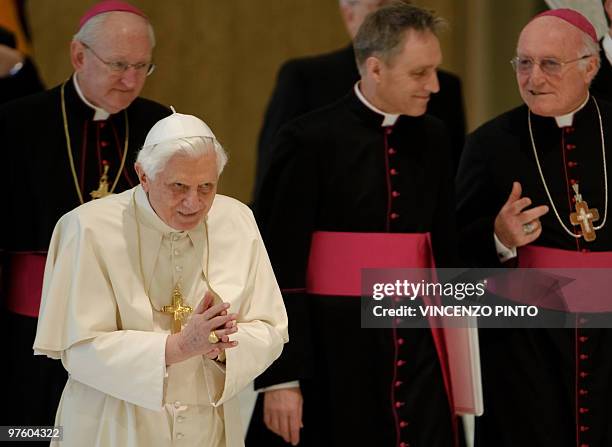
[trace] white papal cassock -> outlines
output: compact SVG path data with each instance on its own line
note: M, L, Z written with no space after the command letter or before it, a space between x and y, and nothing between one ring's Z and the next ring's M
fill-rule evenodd
M204 223L189 231L177 231L165 224L153 211L142 188L138 186L126 192L82 205L61 218L54 231L46 265L40 316L34 347L35 353L61 360L70 375L57 412L56 425L63 425L64 437L61 447L162 446L242 446L243 441L237 394L278 357L287 338L287 318L281 295L251 211L238 201L218 194L207 217L208 243ZM165 346L171 325L171 317L153 310L171 304L172 289L179 280L186 303L195 308L209 287L237 314L238 332L230 337L240 342L237 347L226 350L226 365L200 356L166 367Z

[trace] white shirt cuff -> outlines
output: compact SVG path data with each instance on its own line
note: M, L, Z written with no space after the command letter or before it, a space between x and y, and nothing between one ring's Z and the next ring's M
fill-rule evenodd
M517 251L516 247L509 248L504 245L499 239L494 232L494 240L497 253L499 261L503 263L517 256Z
M256 390L258 392L263 392L276 390L294 388L299 388L299 380L294 380L296 381L292 381L278 384L263 388Z

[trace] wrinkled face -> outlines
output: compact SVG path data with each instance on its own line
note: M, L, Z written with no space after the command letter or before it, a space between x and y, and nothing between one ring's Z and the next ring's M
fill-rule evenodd
M136 168L142 188L147 194L152 207L160 218L168 225L177 230L182 231L193 229L204 219L211 207L216 193L218 180L215 151L211 151L196 158L181 154L176 154L170 158L163 169L151 180L142 170L140 165L136 163Z
M131 13L117 13L109 15L103 25L104 29L99 38L94 42L86 42L88 49L80 42L74 41L71 45L71 60L84 96L93 104L111 113L116 113L128 107L135 98L140 94L145 82L147 70L130 67L126 72L114 72L102 60L109 62L123 62L129 64L150 63L152 56L152 50L147 23L143 18Z
M596 72L596 63L594 58L588 58L581 62L570 62L564 65L557 74L546 74L535 62L529 74L517 71L517 81L521 97L533 113L543 116L560 116L571 112L578 108L587 97L589 85ZM517 47L517 57L522 58L527 58L539 63L544 59L553 59L560 62L570 61L584 56L583 51L584 45L580 31L572 25L558 18L549 16L535 19L524 28L520 35Z
M431 31L419 32L410 30L405 35L401 51L393 56L389 62L371 56L366 62L368 75L374 79L376 87L376 96L375 103L383 111L387 113L397 113L412 116L419 116L425 113L431 94L440 91L436 71L442 60L442 55L438 39Z

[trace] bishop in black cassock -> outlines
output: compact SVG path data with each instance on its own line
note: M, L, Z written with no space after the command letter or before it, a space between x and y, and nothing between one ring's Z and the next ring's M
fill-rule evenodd
M462 245L460 251L474 265L490 267L501 266L500 258L525 267L526 248L544 253L553 248L557 259L566 260L569 268L576 260L586 262L596 251L601 257L612 250L612 226L608 223L596 233L596 241L590 242L568 235L555 215L538 171L538 160L553 202L563 223L576 235L580 228L571 225L569 215L576 210L573 184L578 184L580 193L591 208L597 208L602 219L610 199L606 197L603 149L605 149L607 173L612 172L612 161L606 146L612 139L612 104L588 94L588 80L577 87L568 81L576 72L563 71L557 84L534 81L530 84L521 84L523 98L541 108L558 100L538 97L538 92L563 92L567 98L580 100L573 109L547 117L531 112L532 143L529 131L528 107L523 105L502 115L483 125L468 137L457 179L458 223ZM583 327L589 322L585 315L574 314L577 329L486 329L480 331L483 390L485 414L476 421L476 446L483 447L576 447L612 445L612 353L612 331L608 329L591 329ZM514 181L521 184L523 197L530 198L534 206L547 205L550 209L535 225L542 228L540 236L532 243L518 249L518 259L506 254L508 247L500 246L494 239L496 217L508 198ZM572 32L579 33L581 43L583 32L560 17L541 17L534 20L528 27L549 27L550 35L537 31L543 46L552 42L573 50ZM518 56L526 58L537 51L537 47L519 47ZM519 84L528 74L522 74L519 65ZM564 70L580 70L584 68L573 66ZM551 49L546 47L547 57L552 57Z
M274 90L268 104L258 142L257 165L255 181L255 196L258 193L261 183L273 157L273 147L274 136L284 124L301 115L332 103L347 94L359 78L353 47L350 45L337 51L317 56L296 59L288 61L280 68ZM428 113L442 120L446 126L450 136L454 169L456 170L464 143L465 131L465 118L461 85L461 81L455 74L442 70L438 70L438 77L441 91L432 95L428 105Z
M343 235L361 233L393 234L430 233L437 266L450 266L454 258L454 201L449 143L444 125L437 119L428 115L413 116L388 114L373 106L355 85L350 93L334 104L303 116L284 127L276 137L273 151L275 158L255 204L255 213L284 297L290 320L290 339L280 359L255 381L256 389L298 380L304 398L303 425L300 446L346 446L353 445L446 447L455 445L458 435L432 333L428 330L386 329L360 329L360 298L309 293L306 283L306 273L313 234L324 232ZM256 406L246 445L287 445L281 438L266 428L261 420L262 409L261 402ZM423 79L435 77L432 65Z
M261 200L256 201L256 213L291 320L290 339L280 359L255 381L255 387L260 388L299 379L304 397L304 446L395 445L396 425L401 428L398 440L418 446L452 446L451 414L432 337L428 330L399 330L396 339L388 329L360 329L360 298L310 295L303 292L311 237L314 231L414 233L432 232L435 261L442 266L450 266L453 242L453 200L447 135L442 124L431 116L411 117L400 115L395 123L383 126L384 116L371 110L353 92L334 105L298 119L279 134L275 148L286 156L277 161L285 166L277 178L267 180L275 184L276 193L263 186ZM281 439L261 426L262 433L251 433L253 445L273 445ZM399 384L396 402L389 399L395 376ZM400 420L395 423L392 409L396 404ZM256 407L255 417L262 411ZM393 190L388 192L389 181Z
M5 425L53 425L55 413L67 376L60 362L33 356L32 347L35 335L46 252L54 226L61 216L81 203L78 191L85 202L92 199L90 192L98 189L104 169L108 166L108 189L119 192L137 185L138 180L133 170L134 157L153 124L171 112L167 108L153 101L136 97L126 109L110 115L92 104L77 87L78 75L74 75L64 83L52 89L11 102L0 108L0 137L3 143L0 153L0 198L3 214L0 224L0 254L2 258L2 333L6 341L2 377L6 401L12 404L3 406L1 419ZM100 75L107 73L108 67L100 66ZM74 168L70 167L69 146ZM125 150L126 161L121 169ZM95 64L91 58L87 63Z

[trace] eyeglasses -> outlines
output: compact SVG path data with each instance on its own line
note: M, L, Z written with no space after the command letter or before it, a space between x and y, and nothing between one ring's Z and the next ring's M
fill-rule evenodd
M103 59L89 46L83 42L80 43L88 50L100 61L108 67L112 72L117 73L123 73L127 72L130 68L134 68L138 73L146 73L146 77L152 74L155 69L156 65L153 63L139 63L131 64L121 61L107 61Z
M545 74L552 75L558 75L562 70L565 65L586 59L593 55L585 55L583 56L572 60L562 61L552 58L545 58L537 62L530 58L520 57L514 57L510 62L516 72L520 74L529 74L532 72L534 65L538 65Z

